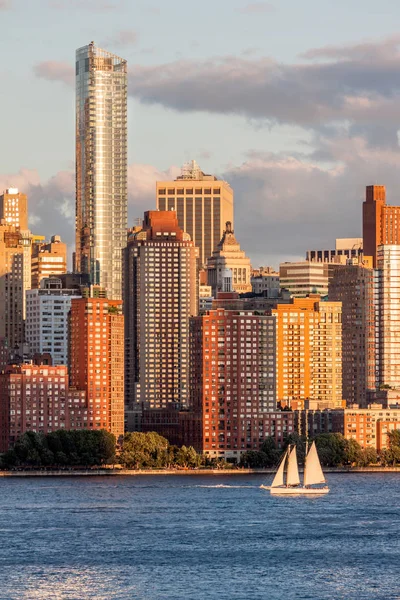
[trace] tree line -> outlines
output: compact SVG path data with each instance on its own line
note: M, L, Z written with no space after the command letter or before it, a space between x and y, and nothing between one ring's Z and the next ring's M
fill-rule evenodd
M312 439L307 440L304 436L294 434L288 437L282 450L277 448L274 438L270 437L266 438L259 451L250 450L242 455L240 465L252 468L265 468L277 466L282 454L289 444L296 444L297 455L300 464L304 464L307 443L315 441L319 457L322 465L328 467L343 467L350 466L365 467L370 465L393 466L400 464L400 429L388 433L388 447L379 453L372 447L363 448L355 439L348 440L340 433L326 433L317 435Z

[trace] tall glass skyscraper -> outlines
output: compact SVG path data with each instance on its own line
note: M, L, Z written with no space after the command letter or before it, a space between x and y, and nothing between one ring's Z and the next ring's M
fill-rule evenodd
M127 61L98 47L92 42L76 51L76 250L73 269L77 272L89 273L91 282L107 289L108 298L121 299L122 263L122 250L126 245L127 213Z

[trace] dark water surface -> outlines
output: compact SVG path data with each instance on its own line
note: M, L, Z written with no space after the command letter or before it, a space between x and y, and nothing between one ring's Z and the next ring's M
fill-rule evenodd
M321 498L277 498L258 488L264 479L258 476L184 476L0 479L0 599L60 599L199 600L386 599L400 599L400 474L329 474L331 493Z

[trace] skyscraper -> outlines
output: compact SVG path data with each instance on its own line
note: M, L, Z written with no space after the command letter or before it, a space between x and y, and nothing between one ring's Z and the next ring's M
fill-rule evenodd
M46 278L53 276L57 276L66 273L67 269L67 248L66 244L62 242L60 236L53 235L50 243L36 244L32 244L31 275L31 285L32 289L36 289L40 288L41 281Z
M196 249L188 234L183 232L178 225L176 213L172 211L150 211L145 213L143 229L136 228L128 238L128 244L124 252L124 299L126 354L125 380L126 386L126 403L138 412L141 408L163 410L172 407L186 407L188 403L189 385L189 317L197 314L198 307L196 265Z
M22 230L28 230L28 219L27 196L19 192L18 188L9 188L4 191L2 195L0 195L0 220L4 220L6 225L13 225L20 228Z
M76 249L74 261L75 272L89 273L92 284L100 285L107 289L108 297L115 299L121 299L122 248L126 245L127 211L127 61L98 47L92 42L87 46L78 49L76 53Z
M69 361L71 386L86 391L87 405L86 409L88 420L85 426L91 429L105 429L115 434L117 440L124 432L124 317L122 313L122 302L118 300L111 300L90 297L86 298L72 299L70 317ZM81 417L80 413L72 414L71 418L74 423L77 416Z
M199 249L199 266L205 266L207 260L218 245L223 235L227 220L233 225L233 189L224 181L219 180L214 176L203 173L195 161L191 161L183 167L181 175L174 181L167 181L157 182L156 198L158 210L173 210L177 211L178 225L183 231L189 234L192 240Z

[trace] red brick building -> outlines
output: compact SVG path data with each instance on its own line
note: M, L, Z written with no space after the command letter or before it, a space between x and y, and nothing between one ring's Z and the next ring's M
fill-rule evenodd
M400 244L400 206L391 206L386 204L386 191L385 186L370 185L366 187L366 199L363 205L363 250L364 256L373 256L373 267L377 268L377 250L378 246L386 244L387 245Z

